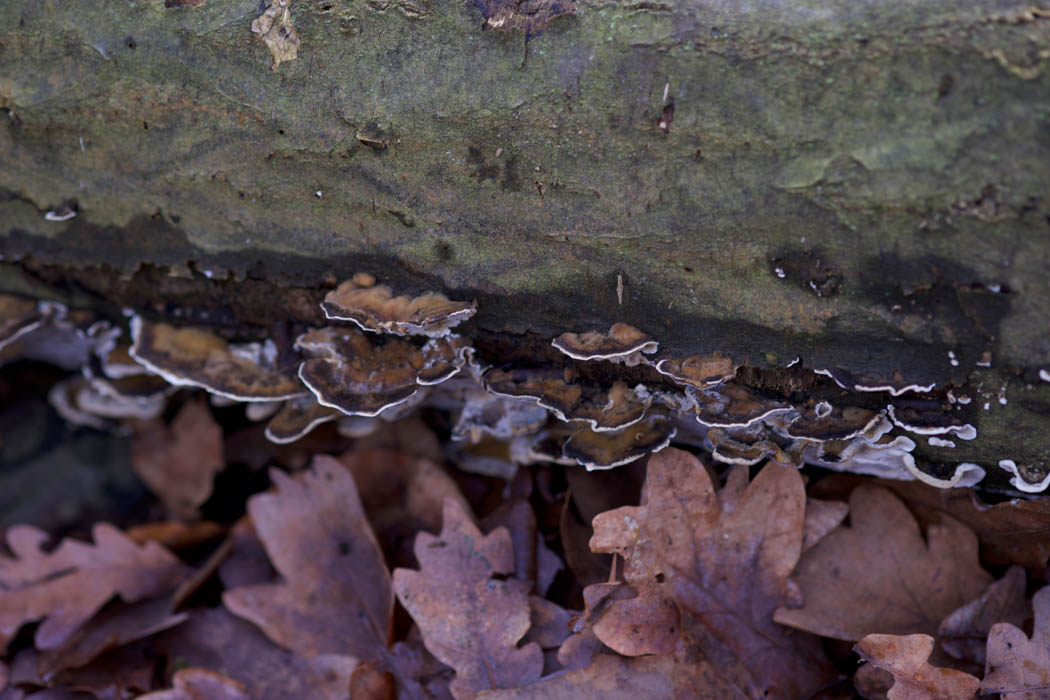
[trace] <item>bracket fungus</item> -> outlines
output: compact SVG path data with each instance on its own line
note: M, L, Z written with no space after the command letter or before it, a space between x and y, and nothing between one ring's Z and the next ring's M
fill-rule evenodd
M881 424L885 420L881 411L878 411L856 407L834 408L826 404L827 410L822 412L819 402L815 408L805 411L795 420L789 423L785 432L791 438L805 438L822 441L831 440L848 440L863 434Z
M299 377L322 405L332 407L348 415L375 416L416 396L423 387L440 383L455 375L466 360L458 339L433 339L420 348L408 341L396 338L373 338L353 328L328 327L304 333L296 341L296 347L309 357L299 366Z
M688 357L683 359L660 359L655 366L657 371L679 383L699 389L710 387L728 381L735 376L738 366L731 358L724 355L718 350L709 355Z
M659 344L645 333L629 325L622 323L614 323L607 333L591 331L580 334L574 333L563 333L552 341L552 345L560 351L572 358L580 360L603 360L619 362L632 366L642 361L642 355L656 353Z
M976 429L973 425L963 422L946 411L936 402L925 400L892 403L887 406L887 414L894 425L904 430L921 435L953 435L963 440L973 440L977 435Z
M306 391L298 381L278 371L275 366L275 348L265 344L231 345L217 335L194 328L176 328L166 323L152 323L137 315L131 319L132 343L130 354L139 362L175 386L195 386L237 401L270 401L287 399L302 395Z
M565 442L562 448L563 457L574 459L588 470L608 469L627 464L646 455L658 452L669 445L676 432L674 422L662 415L652 415L642 421L616 432L599 432L584 428L573 433Z
M399 335L423 335L434 337L447 335L451 328L472 317L477 311L477 303L456 302L439 293L426 293L416 297L394 296L390 288L384 285L377 285L374 277L366 273L358 273L353 278L342 283L325 297L321 307L328 319L353 322L366 331Z
M752 439L746 441L736 432L721 428L709 428L706 436L712 447L712 457L716 460L730 465L752 466L770 458L781 464L801 467L801 457L795 458L771 440L763 437L760 430L758 436L745 436Z
M728 383L718 386L705 389L691 390L690 394L696 402L696 420L702 425L709 427L746 427L761 420L782 413L791 412L795 410L791 405L783 402L762 398L743 384Z
M31 299L4 294L0 294L0 350L13 343L20 337L38 327L45 319L38 302Z
M270 419L265 429L265 435L271 441L278 444L285 444L293 442L306 435L320 424L336 419L340 414L338 410L320 405L313 395L303 395L286 401Z
M1038 468L1033 468L1027 465L1018 465L1013 459L999 460L998 466L1011 474L1010 484L1019 490L1028 493L1040 493L1046 490L1050 483L1050 471Z
M452 431L452 439L457 440L469 439L473 442L478 442L483 434L490 435L498 439L509 440L515 436L538 432L548 421L548 411L531 400L509 398L490 394L482 390L474 390L465 397L456 423Z

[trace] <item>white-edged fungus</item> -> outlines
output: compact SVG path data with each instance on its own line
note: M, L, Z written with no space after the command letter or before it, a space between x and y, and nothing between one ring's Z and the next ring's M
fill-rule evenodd
M1040 493L1046 490L1050 483L1050 472L1043 469L1034 469L1024 466L1020 466L1013 460L1005 459L999 461L998 466L1013 475L1009 482L1018 490L1028 493Z
M394 296L389 287L377 285L374 277L366 273L359 273L351 279L343 282L334 290L326 295L322 308L327 318L334 320L351 321L366 331L402 335L422 335L435 337L446 336L451 328L473 316L478 308L476 302L456 302L439 293L426 293L416 297Z
M375 416L414 398L422 399L421 388L445 381L459 371L459 363L466 360L459 337L433 339L420 348L405 340L394 338L375 338L356 329L344 327L327 327L302 334L296 341L296 346L309 357L299 366L299 376L321 404L337 409L348 415Z
M4 294L0 294L0 350L13 343L19 338L37 328L45 321L46 317L36 300Z
M465 398L456 423L452 431L452 439L457 440L469 439L473 442L479 442L481 434L488 434L498 439L509 440L514 436L538 432L548 421L548 411L530 399L519 399L496 396L483 391L472 391Z
M776 415L796 411L791 405L778 401L761 398L744 385L735 383L728 383L717 387L690 391L696 402L696 422L708 427L737 428L749 426L759 421Z
M574 459L588 470L608 469L627 464L646 455L657 452L668 446L675 435L675 427L673 421L664 416L654 415L619 431L613 432L598 432L584 428L573 433L565 442L562 448L563 456Z
M1038 373L1039 378L1043 381L1050 383L1050 370L1046 369L1040 369Z
M927 438L928 444L933 447L950 448L955 448L956 444L954 441L933 436Z
M834 440L848 440L865 434L879 426L885 420L881 411L877 411L856 407L834 408L822 401L827 406L827 410L822 412L820 402L814 409L803 412L799 417L787 425L786 431L787 437L821 441Z
M569 332L560 335L551 342L554 347L570 357L580 360L607 360L621 362L631 367L642 361L642 354L651 354L657 351L658 343L645 333L629 325L622 323L614 323L607 332L590 331L580 334Z
M738 366L731 358L724 355L718 350L707 356L693 356L682 359L661 359L655 366L657 371L678 383L695 388L702 389L723 383L735 376Z
M231 345L217 335L195 328L177 328L165 323L152 323L137 315L131 319L132 343L130 354L138 362L176 386L195 386L236 401L271 401L288 399L305 394L304 388L296 379L255 361L267 361L266 352L252 343L246 349Z
M934 405L899 405L889 404L886 409L889 419L898 427L913 433L926 436L937 435L953 435L963 440L972 440L976 438L977 434L976 428L970 424L962 422Z
M337 410L320 405L312 395L306 395L285 401L269 421L264 432L269 441L279 444L285 444L295 441L307 434L320 424L336 419L340 414Z

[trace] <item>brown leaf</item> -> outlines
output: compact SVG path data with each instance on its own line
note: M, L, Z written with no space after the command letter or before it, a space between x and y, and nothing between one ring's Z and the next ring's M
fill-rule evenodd
M802 607L777 609L774 618L776 622L837 639L858 640L871 633L897 634L936 633L941 619L981 594L993 579L978 565L976 536L966 527L947 517L942 524L929 526L927 533L928 546L908 509L890 492L882 488L862 487L853 491L850 498L850 527L841 527L826 536L802 557L795 576L806 601Z
M7 541L14 557L0 556L0 648L4 648L24 623L43 619L35 634L36 645L40 650L55 649L66 643L77 629L97 613L110 598L117 594L128 603L168 592L189 574L189 569L162 547L154 543L138 546L115 528L106 524L97 524L93 529L94 545L66 538L53 552L46 552L41 548L48 538L44 532L28 526L16 526L7 530Z
M880 485L890 489L915 512L921 523L937 522L940 513L946 513L971 528L982 543L995 549L1009 561L1031 569L1045 566L1050 555L1050 499L1005 501L994 505L984 503L972 488L942 489L916 481L883 481ZM872 483L869 478L844 475L834 475L818 481L813 492L828 497L844 498L847 493L857 486Z
M184 613L172 614L170 595L123 605L111 606L85 624L61 648L40 652L39 665L41 674L47 677L67 668L76 668L84 666L105 652L172 627L186 620L188 616Z
M690 645L688 639L681 638L676 653L667 655L633 657L629 658L611 654L598 654L588 667L549 677L517 689L484 691L477 695L478 700L575 700L579 698L600 698L604 700L637 700L641 698L717 698L721 700L741 700L750 697L729 683L722 674L714 669L695 645Z
M163 521L136 525L127 529L125 533L130 539L140 545L150 541L156 542L171 550L180 550L194 547L221 538L226 528L217 523L209 521L200 521L192 523L188 523L177 521Z
M514 571L514 555L509 534L503 527L483 537L466 512L453 500L445 500L444 526L439 537L421 531L416 540L415 551L421 570L397 569L394 573L394 588L399 599L419 626L426 648L440 660L455 669L457 675L450 687L456 698L472 697L482 689L516 687L537 679L542 671L543 657L538 645L515 646L529 629L528 583L512 578L495 578Z
M167 656L169 673L184 665L206 667L240 681L254 700L288 700L294 698L309 698L313 700L345 700L352 673L357 663L353 657L334 654L324 654L305 659L274 645L253 625L234 616L222 608L192 610L188 622L160 635L156 648Z
M131 446L132 462L136 472L150 489L174 515L187 518L193 516L197 508L211 496L214 475L224 468L222 431L214 420L205 399L189 400L177 414L169 428L161 419L132 422L134 433Z
M173 677L173 689L157 691L140 696L143 700L250 700L244 685L226 676L203 668L186 668L176 672Z
M776 465L767 466L734 502L731 514L724 511L706 469L692 454L669 448L651 458L640 505L606 512L594 518L593 551L620 553L625 558L624 575L627 582L637 587L658 586L691 618L682 622L688 632L695 636L707 659L735 682L742 693L753 696L796 697L814 692L834 676L815 639L780 628L771 618L774 609L791 598L790 576L802 548L805 495L802 479L796 470Z
M598 639L615 651L626 656L638 656L648 654L668 654L673 652L682 629L681 614L674 600L668 595L663 586L641 584L637 589L619 582L589 585L584 591L588 618Z
M976 599L956 610L943 620L939 627L938 640L941 647L955 658L981 666L985 664L986 639L993 623L1004 622L1020 627L1027 616L1025 593L1026 578L1024 569L1015 565L1010 568L1002 579L993 583Z
M1030 640L1018 627L1008 623L993 624L988 637L986 674L981 685L982 692L1002 694L1012 700L1044 700L1050 696L1050 586L1046 586L1036 593L1032 600L1035 616L1033 634Z
M412 565L411 545L417 532L424 529L435 533L440 531L442 507L445 498L451 498L470 509L452 478L437 464L430 460L385 449L377 449L360 452L347 452L338 459L351 473L360 494L366 515L392 564Z
M229 536L232 541L232 550L219 567L219 577L226 590L258 584L275 582L278 577L262 545L248 516L243 516L232 528Z
M855 650L868 662L891 673L896 681L886 696L891 700L938 700L946 698L958 699L972 697L976 694L980 681L972 675L952 669L934 667L927 662L934 647L934 638L924 634L901 636L882 634L869 634L857 643Z
M811 497L807 499L804 525L803 552L807 551L817 544L825 535L832 531L842 523L849 511L849 507L847 503L839 501L826 501Z
M353 479L341 463L331 457L317 456L311 469L298 480L274 469L270 474L278 492L253 496L248 503L252 521L274 567L283 576L283 583L247 586L226 591L222 601L231 612L255 623L276 643L306 657L324 653L348 654L369 661L384 653L389 640L393 601L390 580L379 546L365 516Z

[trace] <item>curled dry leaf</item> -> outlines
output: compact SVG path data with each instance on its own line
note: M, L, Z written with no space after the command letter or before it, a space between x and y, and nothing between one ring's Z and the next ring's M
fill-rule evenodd
M128 644L179 624L187 619L187 613L173 613L170 595L123 605L112 605L84 625L59 649L41 651L38 667L45 677L52 677L56 672L69 668L78 668L86 665L105 652Z
M469 507L452 478L437 464L431 460L386 449L346 452L338 459L350 472L358 489L366 515L385 551L397 553L390 561L411 563L411 540L420 529L438 533L441 527L442 505L446 497L455 500L465 509Z
M598 654L588 666L559 675L554 675L527 686L511 690L498 690L484 691L477 695L478 700L575 700L579 698L600 698L604 700L636 700L640 698L717 698L721 700L741 700L750 697L734 686L704 658L701 650L689 641L687 637L681 637L674 654L652 656L626 657L610 654Z
M1001 622L1021 626L1027 616L1025 589L1026 579L1024 569L1015 565L1010 568L1003 578L991 584L988 589L976 599L953 612L940 623L938 637L939 645L954 658L984 666L986 657L986 640L992 625Z
M601 641L615 651L626 656L638 656L648 654L668 654L674 651L681 632L681 614L674 600L664 591L662 586L640 584L636 589L619 582L589 585L583 592L587 608L587 614L596 635Z
M806 602L799 608L777 608L774 619L782 624L841 640L858 640L871 633L897 634L936 633L941 620L957 608L978 597L993 580L979 565L976 539L972 531L950 518L944 517L942 524L929 526L925 541L916 522L901 501L884 488L862 487L853 491L850 500L850 527L840 527L823 538L802 557L795 576Z
M683 628L695 637L705 657L730 678L746 696L797 697L816 691L834 676L815 638L789 632L772 621L772 611L793 597L788 578L798 560L802 547L805 495L801 475L794 469L769 464L735 501L732 512L724 511L707 471L695 456L680 450L668 449L650 459L640 507L623 507L596 516L591 547L596 552L617 552L625 558L624 579L638 588L654 588L675 601L684 613Z
M368 523L352 477L338 461L328 456L317 456L311 469L298 480L274 469L270 474L278 493L266 493L250 498L248 509L255 528L273 565L283 578L282 583L247 586L226 591L222 601L231 612L255 623L272 641L305 657L326 653L348 654L367 661L384 655L389 640L393 601L389 574L373 531Z
M983 545L987 545L1008 561L1030 568L1044 567L1050 555L1050 500L1011 500L992 505L983 502L972 488L939 488L916 481L885 481L884 486L892 491L907 504L922 522L937 521L941 513L948 514L973 530ZM820 480L814 487L814 492L824 497L844 498L854 487L870 482L868 478L841 474Z
M419 626L426 647L435 657L456 670L456 678L449 687L456 698L470 698L483 689L519 687L538 679L542 671L543 659L540 647L533 642L518 649L517 644L530 627L529 584L513 578L495 578L514 570L514 555L510 537L506 529L499 528L484 537L467 514L455 501L445 500L443 529L437 537L424 532L418 535L414 548L421 570L397 569L394 573L394 588L400 601Z
M247 693L244 685L233 679L218 673L202 668L186 668L176 672L173 677L173 688L149 693L139 697L148 700L249 700L251 696Z
M190 518L212 493L214 475L224 468L222 431L212 416L206 401L200 399L186 402L169 427L160 419L133 422L134 435L131 449L133 467L152 492L177 516Z
M985 693L997 693L1010 700L1044 700L1050 696L1050 586L1046 586L1036 593L1032 600L1035 616L1032 638L1027 638L1023 631L1008 623L993 624L988 637L986 673L980 689Z
M30 526L18 526L8 529L6 535L13 557L0 555L0 648L4 648L24 623L43 620L35 634L36 647L42 650L56 649L67 643L78 628L95 615L115 594L128 603L165 593L175 587L190 571L169 552L155 543L138 546L115 528L106 524L97 524L93 529L94 545L66 538L54 551L46 552L42 547L49 537L43 532Z
M868 662L891 673L895 682L886 696L891 700L921 700L960 699L974 697L980 683L976 677L958 670L934 667L927 662L934 648L934 639L928 635L920 634L901 636L881 634L872 634L866 636L856 644L855 650Z
M190 619L183 624L162 634L155 647L168 658L168 674L185 665L208 668L243 683L252 700L287 700L293 698L307 698L319 700L346 700L351 675L358 662L353 657L336 654L325 654L304 658L275 645L250 623L235 617L221 607L210 609L197 609L190 611Z

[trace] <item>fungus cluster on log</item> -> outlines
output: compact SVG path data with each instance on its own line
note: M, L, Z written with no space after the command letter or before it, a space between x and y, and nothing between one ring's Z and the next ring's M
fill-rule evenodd
M49 399L65 419L101 429L120 429L122 419L156 417L179 386L205 389L216 403L244 403L249 420L268 422L264 434L277 444L295 441L323 423L335 421L343 435L364 436L383 421L398 418L424 405L451 413L451 436L463 467L510 474L516 465L548 461L607 470L660 450L675 441L708 450L715 460L732 465L752 465L768 460L801 468L804 464L895 479L917 479L942 488L973 485L986 475L976 464L931 465L915 457L915 434L944 447L977 437L975 428L965 420L967 402L933 396L933 386L874 385L838 370L790 368L810 390L778 389L755 379L755 371L719 352L681 358L661 350L657 339L621 322L604 331L564 332L538 352L500 352L452 330L475 315L477 303L452 300L442 294L399 295L367 273L359 273L330 292L321 304L328 326L305 329L282 346L267 338L235 343L210 329L175 326L128 311L128 338L120 323L50 302L0 295L0 363L26 357L81 371L55 386ZM999 465L1021 492L1041 492L1050 485L1049 476L1004 459Z

